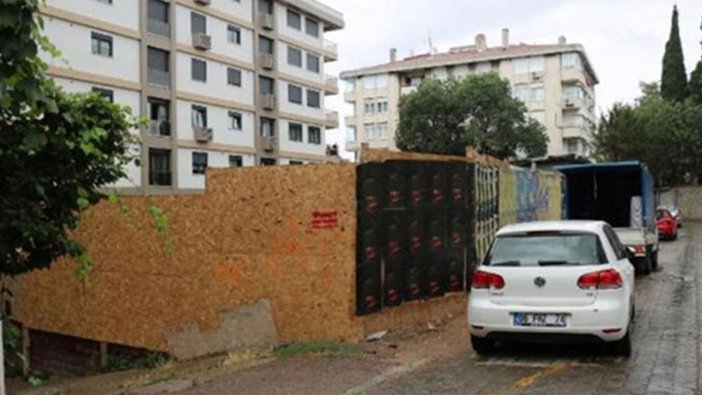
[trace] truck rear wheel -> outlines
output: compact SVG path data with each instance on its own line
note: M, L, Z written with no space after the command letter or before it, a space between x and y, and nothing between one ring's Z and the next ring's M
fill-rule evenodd
M647 256L643 258L636 258L634 262L635 270L637 274L644 275L648 275L652 272L652 267L651 257Z
M651 254L651 267L653 272L657 271L658 269L658 251L656 251Z

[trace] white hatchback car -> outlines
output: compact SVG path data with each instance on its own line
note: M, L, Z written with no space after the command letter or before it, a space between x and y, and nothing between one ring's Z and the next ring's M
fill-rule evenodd
M493 351L496 341L505 340L548 342L575 341L608 343L615 354L627 356L631 353L631 326L634 316L634 266L629 262L630 252L621 243L612 228L604 222L590 221L560 221L556 222L536 222L506 226L498 231L486 258L474 274L468 306L468 317L472 346L478 354L488 354Z

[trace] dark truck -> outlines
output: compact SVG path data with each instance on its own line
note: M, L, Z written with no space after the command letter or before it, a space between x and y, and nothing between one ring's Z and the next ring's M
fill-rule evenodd
M647 168L638 161L625 161L604 163L558 166L554 168L565 175L564 198L564 214L566 219L603 220L611 225L624 245L634 252L633 263L637 272L646 275L657 268L658 261L658 239L656 225L655 199L653 178Z

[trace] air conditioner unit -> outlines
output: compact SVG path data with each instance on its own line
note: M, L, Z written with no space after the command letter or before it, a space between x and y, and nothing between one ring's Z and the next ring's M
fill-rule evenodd
M532 80L541 80L543 77L543 73L539 72L532 72L531 74Z
M266 30L274 30L275 20L274 21L274 16L271 14L265 13L261 13L259 16L259 23L262 28Z
M211 36L201 32L193 33L192 39L193 43L192 41L193 46L197 49L204 50L210 50L212 45L212 41Z
M211 4L211 0L195 0L195 4L196 3L200 5L206 6Z
M193 129L194 135L194 139L198 142L208 142L212 141L213 137L213 130L210 128L198 126L194 126Z
M574 100L570 99L565 99L565 101L564 103L566 107L574 107L575 105L575 104Z
M261 68L265 69L266 70L274 70L275 68L275 59L274 55L270 54L260 54L259 60Z
M262 106L264 110L272 111L276 109L276 96L271 94L261 95Z
M265 151L270 152L275 151L277 145L277 141L275 137L273 136L266 136L262 138L262 149Z

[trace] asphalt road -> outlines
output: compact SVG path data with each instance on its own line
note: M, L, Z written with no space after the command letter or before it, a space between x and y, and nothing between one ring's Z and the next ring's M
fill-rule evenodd
M609 356L596 346L513 346L502 349L494 356L482 359L467 349L449 358L437 361L417 371L386 381L362 392L370 394L629 394L702 394L701 369L702 356L700 343L702 307L700 301L702 297L702 224L689 224L682 232L678 241L662 243L660 270L648 277L638 277L636 284L636 305L637 316L634 331L634 352L630 359Z
M184 391L182 394L387 394L395 395L416 394L556 394L702 394L700 336L702 332L701 318L702 278L702 224L689 224L681 233L679 241L662 243L659 271L647 277L638 277L636 283L636 320L633 334L634 350L631 358L611 357L598 346L566 346L516 345L502 348L494 355L487 358L478 357L468 345L466 325L463 321L455 323L452 330L425 335L429 338L425 351L418 353L427 363L403 365L391 364L381 358L320 358L310 357L286 359L240 372L233 372ZM431 350L439 358L425 358Z

